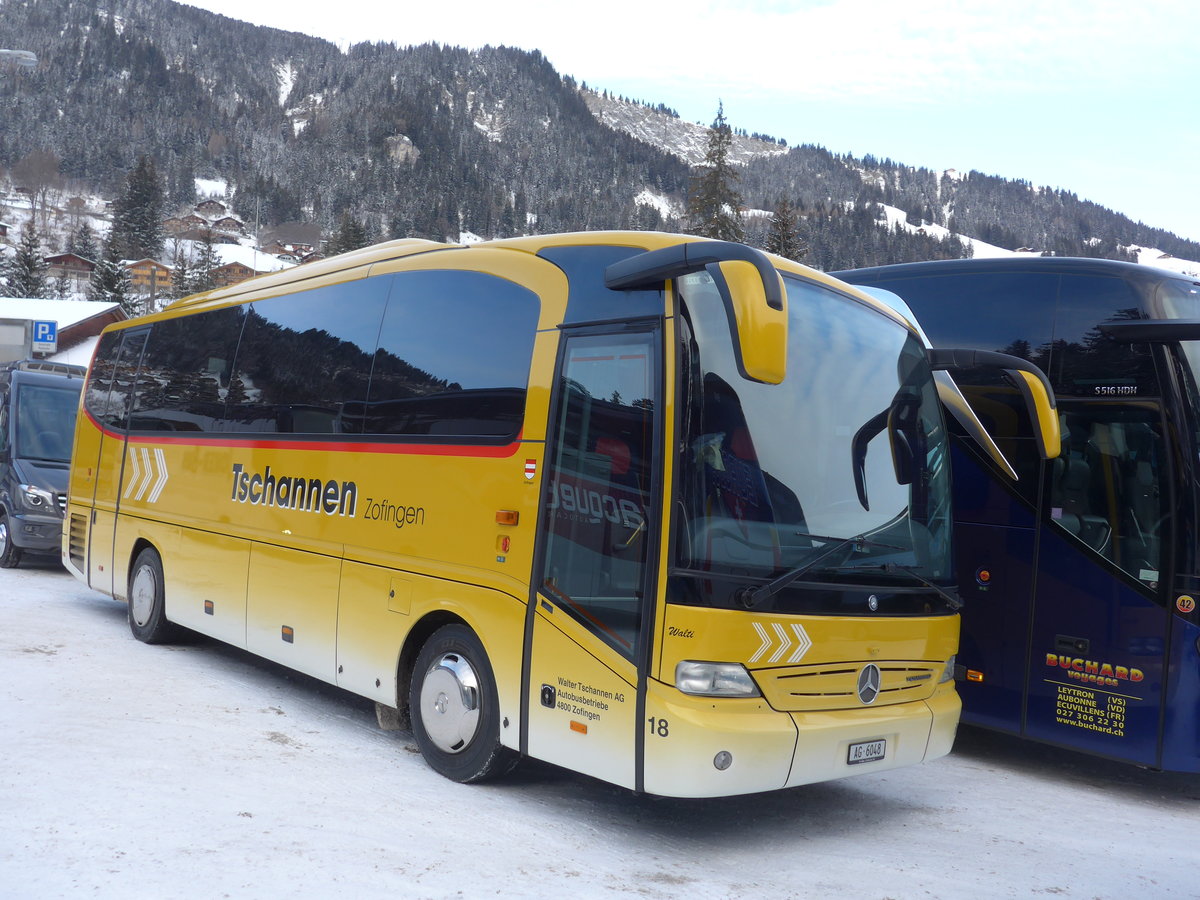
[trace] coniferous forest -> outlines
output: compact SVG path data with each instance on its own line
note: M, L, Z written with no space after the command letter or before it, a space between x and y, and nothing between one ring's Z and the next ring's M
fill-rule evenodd
M76 194L117 197L142 158L149 157L161 178L167 212L195 203L197 177L227 183L234 212L260 230L290 223L316 225L328 236L354 222L368 241L407 236L456 241L463 231L489 238L525 233L614 228L689 230L689 190L703 182L685 157L609 125L623 107L660 119L664 129L685 127L666 106L605 99L614 116L602 118L593 110L598 94L553 68L540 53L499 47L470 51L454 46L358 44L346 51L317 38L247 24L163 0L4 0L0 45L34 51L39 66L0 77L0 170L14 186L33 193L36 178L17 185L35 157L60 209ZM1139 223L1071 194L973 172L956 177L887 160L836 155L814 145L793 146L736 131L738 146L762 149L736 157L736 194L744 209L765 211L744 217L746 241L767 246L773 210L787 208L801 261L825 269L968 255L969 246L932 225L1011 249L1024 247L1061 254L1126 258L1128 245L1149 246L1188 259L1200 259L1200 244ZM906 211L908 228L886 224L881 203Z

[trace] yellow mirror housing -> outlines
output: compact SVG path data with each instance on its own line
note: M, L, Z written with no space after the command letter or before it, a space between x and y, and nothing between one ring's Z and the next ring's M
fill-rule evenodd
M717 286L726 309L738 354L738 367L744 378L771 384L781 383L786 375L787 333L788 326L786 293L782 278L764 253L746 245L723 241L697 241L683 243L639 254L610 265L605 271L605 285L612 290L659 287L668 280L705 270Z
M981 367L1000 368L1007 374L1023 397L1032 421L1035 439L1042 459L1054 459L1061 453L1061 431L1053 390L1043 371L1032 363L1015 356L991 351L936 348L928 351L931 366L934 370Z
M781 384L786 376L788 327L786 301L780 310L768 304L766 288L759 270L749 262L735 260L717 263L709 267L736 328L736 346L739 352L738 364L742 375L751 380L771 384ZM779 294L786 297L778 273L771 274L779 283Z

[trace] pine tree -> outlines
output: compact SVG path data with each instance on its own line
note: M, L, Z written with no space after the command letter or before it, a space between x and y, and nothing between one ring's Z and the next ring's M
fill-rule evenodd
M366 247L369 243L366 231L363 225L347 212L343 214L338 230L327 244L326 255L331 256Z
M66 252L74 254L91 262L96 262L99 256L99 251L96 241L96 235L89 222L85 218L76 229L69 235Z
M694 172L691 178L688 194L688 226L695 234L715 239L741 242L744 238L744 230L740 215L742 200L736 188L739 177L730 160L733 138L732 130L725 119L722 102L708 135L708 143L704 161Z
M92 301L120 303L127 314L133 315L137 313L130 273L123 263L116 239L110 234L104 245L103 255L93 271L89 282L88 299Z
M781 197L778 201L772 216L765 249L770 252L792 260L800 260L807 252L807 248L803 246L799 233L796 212L790 201Z
M177 299L182 298L196 292L194 286L196 279L193 265L181 243L176 248L172 262L172 295Z
M197 293L214 289L217 285L215 279L215 270L222 265L222 260L215 248L212 231L206 230L198 248L197 253L190 272L190 292Z
M14 256L5 264L6 295L12 297L47 299L51 297L51 288L47 279L47 268L39 234L31 217L23 224Z
M142 156L133 172L127 176L125 192L114 203L112 231L116 238L118 250L127 259L157 258L161 255L165 240L162 225L165 198L165 188L152 160L146 156Z

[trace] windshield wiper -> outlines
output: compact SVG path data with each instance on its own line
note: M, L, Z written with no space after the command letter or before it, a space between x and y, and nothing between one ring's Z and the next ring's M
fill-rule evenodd
M915 567L902 565L892 562L875 565L870 564L849 566L840 566L830 567L842 571L879 571L889 574L904 572L934 591L945 600L950 608L956 611L962 608L963 602L959 597L951 593L919 573Z
M862 534L847 538L838 538L806 533L801 534L814 540L831 541L833 545L804 563L788 571L763 585L743 588L736 593L735 597L739 604L748 609L753 607L777 593L785 587L818 567L820 563L849 546L855 545L855 552L860 552L864 545L900 550L905 549L869 540Z

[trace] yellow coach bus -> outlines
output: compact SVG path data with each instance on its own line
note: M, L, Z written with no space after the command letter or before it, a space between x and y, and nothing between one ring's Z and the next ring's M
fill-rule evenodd
M639 791L676 796L715 796L768 790L920 762L949 752L960 711L952 677L959 623L952 570L948 447L928 348L905 317L857 288L744 246L675 235L630 232L538 236L459 247L415 240L390 242L179 301L164 312L112 326L101 337L81 400L63 541L64 564L88 585L127 602L133 635L150 644L198 631L376 701L382 725L407 726L434 770L463 783L501 774L523 754Z

